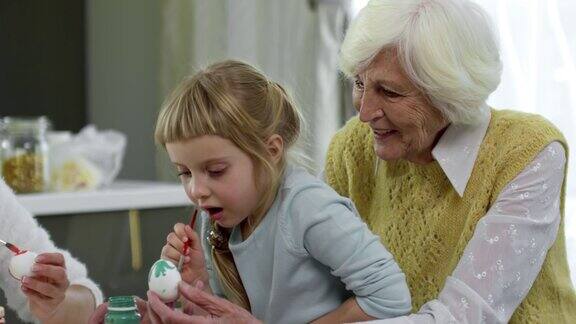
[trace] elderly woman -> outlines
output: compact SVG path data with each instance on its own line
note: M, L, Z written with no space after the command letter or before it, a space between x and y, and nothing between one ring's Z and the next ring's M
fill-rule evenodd
M328 152L325 173L326 181L341 194L350 197L369 226L391 251L406 274L412 295L414 315L391 320L395 322L439 323L449 322L468 323L576 323L576 300L567 265L564 234L564 209L567 145L561 133L549 122L537 115L491 109L484 103L500 82L501 64L496 40L486 15L480 7L468 0L372 0L360 13L348 31L341 49L341 66L344 73L354 80L354 105L358 113L333 139Z

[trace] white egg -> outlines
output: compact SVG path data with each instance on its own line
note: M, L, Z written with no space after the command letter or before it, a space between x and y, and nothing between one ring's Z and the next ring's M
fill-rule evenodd
M159 295L160 299L166 303L175 301L179 297L178 284L181 280L181 276L175 264L167 260L160 259L154 263L150 270L148 281L149 289Z
M17 280L21 280L23 276L27 276L31 275L31 268L35 262L35 258L39 255L34 252L27 251L23 253L13 256L10 261L9 270L10 274Z

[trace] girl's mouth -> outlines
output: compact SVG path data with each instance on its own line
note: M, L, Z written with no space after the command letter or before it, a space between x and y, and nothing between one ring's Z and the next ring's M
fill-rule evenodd
M223 215L223 208L215 207L206 208L206 209L212 219L216 221L222 219Z

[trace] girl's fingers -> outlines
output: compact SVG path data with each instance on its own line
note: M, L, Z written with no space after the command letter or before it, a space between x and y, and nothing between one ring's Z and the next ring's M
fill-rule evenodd
M194 230L188 225L185 225L184 229L185 231L186 236L191 239L195 239L196 238L196 234Z
M180 257L181 253L170 245L166 245L162 248L161 257L164 259L166 259L177 263Z
M201 250L201 245L200 240L197 233L188 225L186 225L184 229L185 229L187 237L188 237L191 243L190 243L192 248L196 250Z
M183 242L187 241L187 237L185 229L185 224L181 223L176 223L174 226L174 232Z
M179 235L173 232L172 232L170 233L169 233L166 240L167 244L173 247L177 250L182 251L185 242L181 239Z

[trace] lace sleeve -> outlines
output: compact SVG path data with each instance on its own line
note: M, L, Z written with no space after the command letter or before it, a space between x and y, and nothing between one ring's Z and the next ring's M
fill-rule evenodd
M506 323L526 296L541 268L548 250L555 241L560 221L560 198L566 160L564 148L556 141L546 147L515 179L508 184L500 194L496 202L478 223L472 238L452 275L448 277L445 285L438 298L427 303L415 314L388 320L374 321L381 323Z

